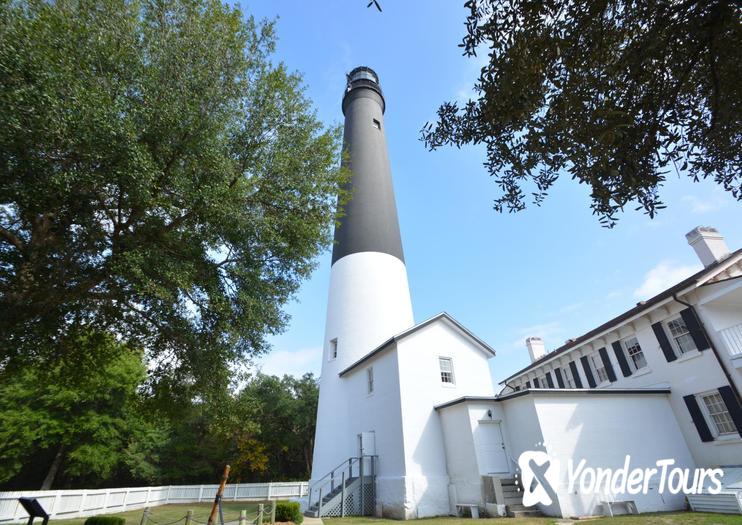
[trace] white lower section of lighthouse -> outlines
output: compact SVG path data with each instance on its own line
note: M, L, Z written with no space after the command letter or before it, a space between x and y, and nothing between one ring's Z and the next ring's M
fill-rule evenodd
M359 454L358 434L367 431L374 431L378 440L388 437L383 429L367 428L354 410L352 400L358 392L368 396L365 386L358 390L349 380L337 377L339 373L353 364L392 336L412 326L413 318L406 270L402 260L389 254L374 252L361 252L344 256L332 266L330 282L321 378L312 475L313 480L318 479L347 459ZM372 395L389 395L379 386ZM379 379L387 374L379 370ZM398 379L398 371L393 373ZM399 388L397 381L397 397Z
M440 423L433 407L461 395L463 388L470 395L493 396L494 392L488 365L489 351L481 347L454 321L443 314L414 326L405 266L398 257L376 252L359 252L340 258L332 268L318 412L312 480L313 484L351 457L374 455L378 457L375 470L376 514L401 519L450 514L451 510L445 448ZM452 375L450 383L441 383L440 359L447 359L456 364L452 374L460 378L459 384Z

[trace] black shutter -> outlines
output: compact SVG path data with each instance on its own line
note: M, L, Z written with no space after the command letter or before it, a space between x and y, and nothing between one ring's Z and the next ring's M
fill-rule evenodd
M526 388L529 389L531 388L531 384L530 381L526 381Z
M547 383L549 387L550 388L554 388L554 385L550 372L546 372L545 375Z
M559 388L565 388L565 386L560 368L554 368L554 372L557 382Z
M541 388L541 386L538 378L534 378L533 383L535 388Z
M516 385L514 389L516 391L520 391L521 389L520 385Z
M590 388L596 388L596 383L591 370L587 356L582 356L580 359Z
M573 379L575 384L577 388L583 388L583 386L575 361L571 361L569 364Z
M624 377L629 377L632 373L631 369L626 358L621 342L617 341L612 343L612 346L618 362Z
M610 361L609 356L605 347L601 347L598 351L602 361L610 382L616 382L617 378L612 365Z
M742 436L742 408L740 405L734 392L730 386L725 386L718 389L721 396L737 429L738 433Z
M672 347L668 339L663 326L661 322L656 323L652 324L652 328L655 335L659 343L663 353L667 361L671 362L677 359Z
M702 413L694 395L688 395L683 397L692 419L696 427L702 442L706 442L713 441L713 436L710 431L706 421Z
M690 308L688 308L680 312L680 314L688 329L692 338L694 341L699 351L703 351L710 348L710 344L696 315Z

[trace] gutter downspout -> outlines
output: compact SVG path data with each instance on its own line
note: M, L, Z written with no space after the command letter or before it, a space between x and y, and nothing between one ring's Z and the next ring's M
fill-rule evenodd
M691 304L679 299L676 293L673 294L673 299L679 303L689 308L699 324L704 333L704 335L708 341L712 351L724 374L737 399L738 403L742 404L742 399L735 383L720 355L718 350L714 342L710 336L702 320L698 315L694 306Z

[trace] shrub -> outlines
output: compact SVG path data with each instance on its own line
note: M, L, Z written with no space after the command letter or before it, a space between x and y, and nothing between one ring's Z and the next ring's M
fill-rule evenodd
M85 519L84 525L125 525L125 518L121 517L113 516L92 516Z
M303 520L303 516L300 510L300 506L299 502L283 501L276 501L276 510L275 517L276 521L280 521L284 522L291 521L297 525L301 524Z

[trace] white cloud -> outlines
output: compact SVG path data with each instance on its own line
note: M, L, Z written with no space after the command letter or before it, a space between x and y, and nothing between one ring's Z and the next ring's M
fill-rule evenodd
M293 351L281 350L274 350L256 362L256 366L265 374L281 376L286 374L299 377L306 373L311 372L319 376L321 368L322 347L315 347L313 348L306 348Z
M678 265L672 261L666 260L659 263L645 274L644 280L640 286L634 292L634 296L639 299L647 299L678 283L701 269L700 265Z
M728 203L727 196L714 191L714 194L709 196L706 198L702 198L692 195L684 195L681 200L689 206L691 213L698 214L705 214L723 209Z
M564 339L564 330L559 321L551 321L545 323L528 326L518 330L519 338L511 343L513 348L521 349L525 349L525 338L533 336L543 338L546 348L555 348L561 345Z

